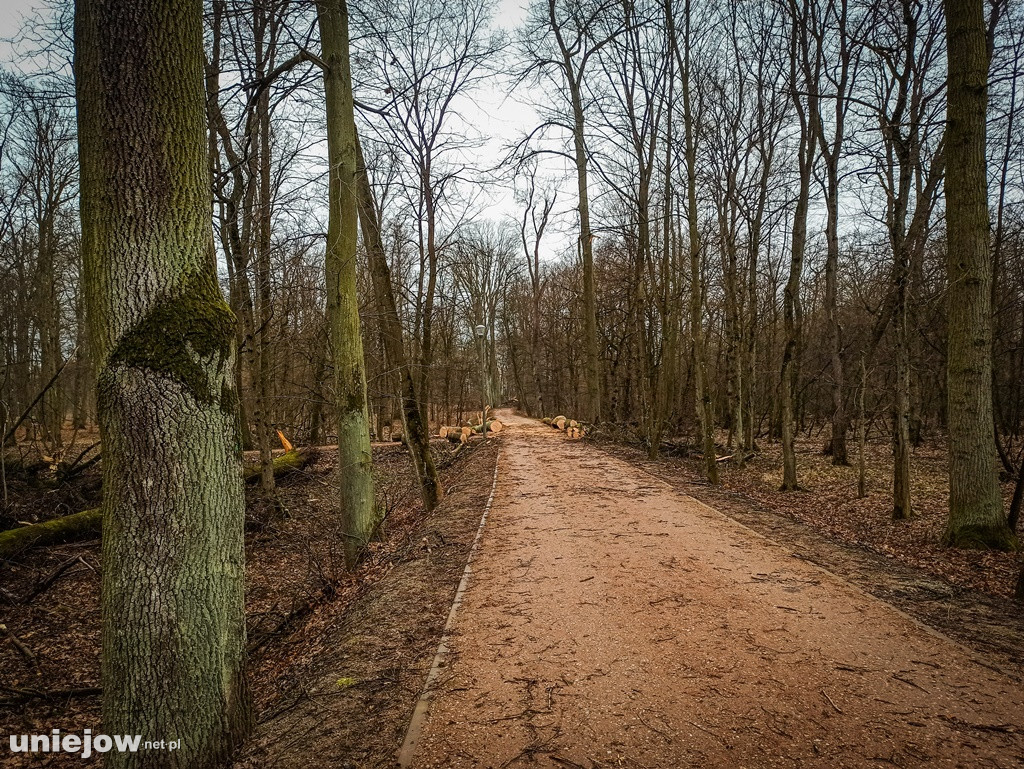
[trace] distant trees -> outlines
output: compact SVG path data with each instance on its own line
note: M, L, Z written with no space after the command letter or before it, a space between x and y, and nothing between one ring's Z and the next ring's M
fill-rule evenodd
M617 15L618 4L604 0L571 0L567 3L545 0L535 4L531 10L532 15L520 38L520 46L524 59L525 77L535 82L552 85L561 104L552 105L553 115L547 123L566 129L570 136L571 151L564 151L571 158L575 168L579 233L577 239L582 268L582 285L587 402L586 409L588 419L596 422L602 419L602 402L593 253L594 234L591 227L589 166L589 151L587 145L587 123L584 105L588 75L597 64L596 57L607 44L624 30ZM632 6L628 3L622 6L628 11Z
M98 410L104 457L102 623L104 724L111 733L144 735L148 739L182 740L180 752L111 753L106 762L114 767L215 767L222 763L252 724L245 676L244 565L244 503L235 408L235 318L217 287L204 113L201 2L169 0L81 1L76 8L75 33L84 285L98 385Z
M77 232L73 222L73 206L77 192L78 173L72 112L65 101L25 78L2 73L0 81L3 121L0 142L0 252L4 269L0 287L8 313L4 313L5 367L9 395L5 398L13 421L39 396L32 417L49 456L60 459L65 441L62 431L69 405L81 410L86 393L66 387L73 371L77 383L88 377L84 367L75 362L71 372L61 372L74 352L75 307L78 300L77 277L79 267Z
M970 53L973 106L965 109L946 85L966 81L951 64L944 17L935 3L834 0L726 4L692 0L539 0L530 7L510 60L487 3L377 1L351 6L352 89L323 98L321 74L337 85L340 51L337 3L211 1L204 16L205 156L213 193L214 269L236 319L235 414L245 448L260 450L264 492L273 492L271 457L277 429L295 442L340 443L355 452L342 464L366 470L368 441L404 435L427 509L436 504L440 489L428 442L431 426L467 420L479 405L480 358L472 328L485 324L489 401L516 397L532 413L588 417L640 442L652 458L665 450L696 452L712 482L725 462L745 463L766 440L782 442L782 487L799 487L801 445L823 445L837 465L851 461L848 433L893 439L893 513L898 519L913 513L912 462L922 440L951 439L950 542L968 543L979 514L1008 547L1024 502L1024 206L1024 184L1016 170L1024 158L1024 17L1018 6L999 3L982 8L987 62ZM28 439L58 466L68 458L69 431L91 429L96 409L80 252L85 250L73 212L78 190L74 126L63 75L0 77L0 414L7 435ZM537 111L538 123L510 148L504 174L480 168L472 102L487 79L498 77ZM359 511L349 562L375 523L367 484L346 509ZM483 200L509 181L510 222L481 221ZM996 471L1016 486L1007 514L998 499L993 451ZM988 84L984 143L979 143L977 87ZM984 153L987 190L977 180L978 152ZM971 146L974 176L954 145ZM356 128L364 157L354 159Z
M783 488L797 488L796 436L825 430L823 442L837 465L849 462L847 439L856 397L863 397L867 434L882 428L894 436L893 513L897 519L912 514L911 456L925 436L974 411L942 373L955 362L960 311L970 306L1003 329L994 346L1001 357L993 369L995 437L975 439L968 454L985 465L998 448L1004 472L1019 476L1019 451L1023 412L1006 422L1018 357L1010 352L1019 324L1016 252L1006 239L1016 228L1018 186L1007 174L1007 159L1021 154L1021 17L1016 10L995 3L983 24L995 60L988 132L998 140L987 160L993 186L994 313L959 298L960 283L945 279L945 238L957 250L966 227L941 227L943 180L951 150L945 126L946 51L942 16L929 4L819 0L752 7L709 3L663 4L659 13L644 1L606 8L597 3L537 3L528 17L520 45L530 86L549 85L537 102L543 122L517 148L519 157L564 159L576 178L587 168L587 228L602 238L593 252L603 416L632 430L654 455L660 432L691 431L713 478L715 424L728 428L727 455L742 463L760 436L783 439ZM566 374L588 395L585 281L568 306L569 327L552 307L519 302L507 306L515 314L507 350L529 349L526 333L561 339L566 352L535 377L536 397L567 401ZM548 269L547 286L565 283L590 270L582 248L569 263ZM673 43L674 71L666 76L663 55L650 60L664 34ZM665 417L660 414L651 372L668 384ZM664 112L651 124L642 110L671 94ZM864 388L847 374L864 359ZM1010 521L1017 522L1024 495L1020 482ZM683 403L703 404L690 419ZM687 340L684 348L668 355L676 338ZM967 388L983 399L980 378ZM673 313L686 295L690 312ZM678 248L689 254L689 265L676 260ZM664 275L681 276L673 288Z
M473 91L492 68L503 41L489 31L491 6L481 0L429 0L423 3L406 0L377 0L359 6L352 23L361 35L355 54L359 84L370 93L367 103L377 117L369 124L374 135L401 159L399 177L415 227L418 261L412 337L416 351L418 397L425 408L432 398L432 372L435 361L435 317L442 260L465 213L454 204L467 170L464 152L473 147L472 127L461 118L457 103Z

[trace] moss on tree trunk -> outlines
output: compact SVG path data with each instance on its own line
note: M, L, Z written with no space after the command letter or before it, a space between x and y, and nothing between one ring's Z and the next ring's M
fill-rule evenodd
M339 468L339 498L346 562L350 569L354 567L365 545L374 533L377 523L373 491L365 369L359 319L356 265L357 232L356 161L356 135L349 54L347 5L345 0L320 0L317 5L324 59L329 173L328 228L325 261L328 318L335 372Z
M204 769L221 765L252 725L245 681L244 562L244 500L235 406L235 321L217 286L211 218L211 193L206 154L202 8L200 0L81 0L76 4L75 35L84 285L92 351L97 365L98 409L104 456L102 619L103 723L107 733L140 734L144 740L181 740L181 750L109 753L106 766L113 768Z
M948 93L946 141L946 192L948 300L948 332L947 379L948 391L950 507L944 541L952 546L1008 550L1017 549L1017 539L1006 523L998 481L992 403L991 259L989 251L989 226L985 151L988 67L984 0L944 0L947 25Z

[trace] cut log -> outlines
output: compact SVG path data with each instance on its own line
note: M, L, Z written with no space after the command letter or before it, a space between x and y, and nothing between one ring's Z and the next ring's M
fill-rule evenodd
M548 417L546 417L541 420L543 424L548 425L550 426L552 422L552 418Z
M316 451L308 448L293 449L273 459L273 470L275 478L281 477L295 471L303 469L316 455ZM260 467L246 467L243 472L243 477L246 482L254 482L259 480L260 474Z
M503 428L503 424L497 419L487 421L487 429L489 433L499 433ZM482 434L482 424L472 426L472 432L476 434Z
M566 417L562 416L559 416L553 419L552 425L556 428L560 430L564 430L568 421Z
M101 522L101 509L94 509L40 523L0 532L0 558L8 558L36 546L58 544L91 538L100 534Z
M101 530L101 510L97 508L35 524L28 525L0 532L0 558L8 558L34 547L60 544L88 539L99 535ZM274 459L273 463L275 478L281 477L305 467L315 455L315 451L307 449L294 449ZM259 467L246 467L242 475L247 483L258 481L260 474Z

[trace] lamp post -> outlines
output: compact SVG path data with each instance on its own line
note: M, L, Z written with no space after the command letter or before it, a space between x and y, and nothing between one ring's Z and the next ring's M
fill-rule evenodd
M482 324L475 326L475 332L478 342L481 371L482 399L482 416L481 425L483 440L486 444L487 436L487 378L485 334L487 328Z

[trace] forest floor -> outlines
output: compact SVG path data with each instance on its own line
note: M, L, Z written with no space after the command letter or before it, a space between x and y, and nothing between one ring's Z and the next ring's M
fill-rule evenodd
M448 643L451 651L437 681L412 765L416 767L807 767L926 766L930 767L1021 766L1024 744L1020 705L1024 698L1020 667L958 644L806 559L627 461L530 420L505 414L493 506Z
M324 448L306 469L279 480L279 499L286 516L276 515L253 488L247 489L246 594L251 682L257 721L255 733L238 759L237 767L390 766L422 686L491 486L495 459L494 444L452 457L452 445L440 441L435 449L447 497L433 514L425 516L413 479L407 453L398 443L373 445L377 502L387 513L382 540L373 544L355 575L344 572L333 496L335 453ZM31 659L0 635L0 767L73 767L84 762L69 753L16 758L8 753L7 734L74 732L99 727L99 542L93 541L35 550L0 564L0 619L35 659ZM13 482L8 516L30 522L95 506L99 490L98 465L67 487L55 491ZM59 571L52 585L39 589Z

